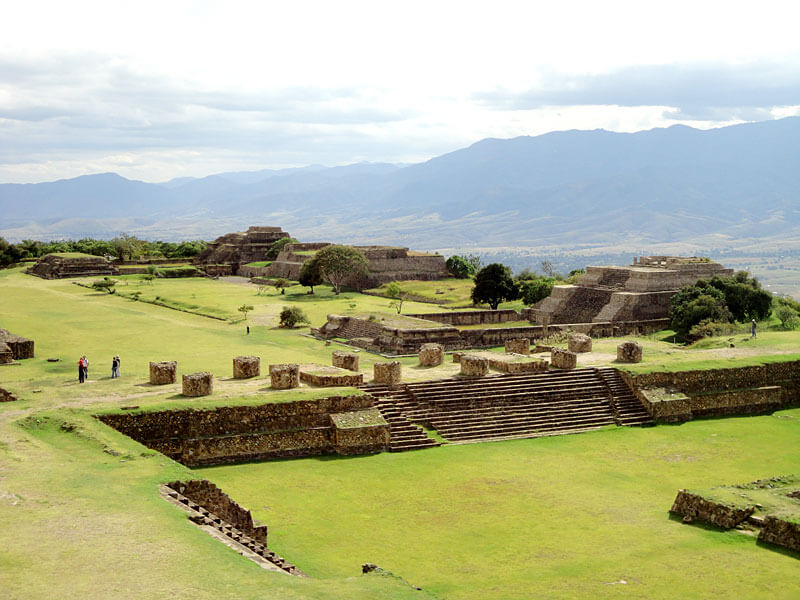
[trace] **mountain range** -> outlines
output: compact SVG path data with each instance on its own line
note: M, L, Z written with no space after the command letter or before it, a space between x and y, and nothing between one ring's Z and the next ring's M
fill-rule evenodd
M332 168L317 166L293 169L222 173L202 178L182 178L163 183L132 181L110 172L39 184L0 184L0 235L8 240L110 237L123 232L154 240L209 239L253 225L279 225L301 240L403 245L418 249L458 250L531 248L635 251L669 247L687 251L761 246L800 248L800 116L708 130L677 126L634 133L615 133L602 130L554 132L534 137L486 140L415 165L364 163Z

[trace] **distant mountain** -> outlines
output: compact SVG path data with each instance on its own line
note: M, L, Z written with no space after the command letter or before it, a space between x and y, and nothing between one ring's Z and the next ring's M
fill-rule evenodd
M603 131L568 131L505 140L488 139L422 163L406 166L366 163L330 168L321 167L230 173L151 184L128 180L111 173L41 184L0 184L0 235L10 240L114 235L122 232L165 239L209 238L253 224L279 225L299 239L401 244L421 249L536 246L559 247L620 246L640 248L669 242L726 247L740 243L799 243L800 224L800 117L702 131L682 126L628 134Z

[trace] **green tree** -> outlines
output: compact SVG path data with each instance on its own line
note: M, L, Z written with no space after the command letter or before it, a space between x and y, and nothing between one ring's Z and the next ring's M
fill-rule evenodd
M773 310L774 315L777 317L781 324L781 328L787 330L794 330L800 323L800 313L791 304L784 302L780 302L781 299L776 299Z
M760 322L768 317L772 308L772 294L762 289L760 284L756 278L750 277L747 271L739 271L732 277L723 278L715 277L710 280L710 285L722 292L725 298L725 303L734 320L744 322L754 319Z
M481 269L475 276L475 285L471 294L474 304L487 303L494 311L502 301L517 299L519 292L518 288L513 279L509 268L499 263L493 263Z
M265 260L274 260L287 244L298 243L297 239L290 237L285 237L277 240L271 243L266 252L264 256Z
M331 245L323 248L317 252L316 257L322 278L332 285L335 294L339 294L343 285L348 279L368 274L368 264L363 254L358 250L350 246L338 245Z
M112 239L111 243L114 249L114 252L117 257L122 260L130 260L139 256L142 254L145 242L133 236L124 233L119 236Z
M478 267L472 262L469 257L461 255L453 255L446 260L446 267L449 273L455 278L464 279L472 277L477 273Z
M281 294L285 294L285 288L290 286L291 284L289 280L284 278L278 278L273 281L273 287L279 290Z
M292 307L284 306L279 315L279 326L281 327L292 328L299 324L308 323L310 322L304 312L298 307Z
M320 271L319 264L316 257L313 257L306 261L301 268L299 276L299 283L310 288L310 294L314 294L314 286L322 284L324 280Z
M721 291L706 281L702 280L693 285L682 288L671 299L669 312L671 328L675 330L679 337L685 340L690 339L690 330L702 321L719 323L732 321L732 316L725 304L725 296Z
M115 290L116 280L111 279L108 277L106 277L102 280L97 280L92 283L93 288L99 291L105 291L110 294L114 294Z
M397 314L400 314L402 310L402 306L408 294L397 282L390 282L386 288L386 296L392 299L389 306L397 310Z
M550 295L555 282L554 278L544 277L534 277L533 279L520 282L520 292L522 300L526 306L530 306L542 300Z
M250 305L244 304L237 308L238 311L243 313L244 317L244 320L248 319L247 318L247 313L255 309L252 305Z

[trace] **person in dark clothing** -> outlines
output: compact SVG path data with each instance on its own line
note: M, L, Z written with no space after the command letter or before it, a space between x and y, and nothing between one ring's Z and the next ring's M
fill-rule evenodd
M118 378L120 375L120 359L119 355L115 355L112 360L112 371L111 378Z
M81 357L78 362L78 373L79 383L84 383L85 379L84 368L84 357Z
M755 319L753 319L751 323L751 338L756 338L757 336L757 324Z

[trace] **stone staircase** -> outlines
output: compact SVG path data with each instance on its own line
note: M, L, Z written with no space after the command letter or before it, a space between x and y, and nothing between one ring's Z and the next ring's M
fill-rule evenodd
M419 410L416 402L405 386L390 386L370 384L359 387L375 398L375 405L389 425L391 441L389 447L389 452L398 452L440 446L439 442L429 437L422 428L412 421L424 421L424 411Z
M611 405L616 414L616 421L618 425L635 426L650 426L656 424L652 418L616 369L608 367L596 368L599 375L609 388L611 395Z
M362 387L376 397L376 405L389 423L392 434L392 451L439 445L411 422L421 423L430 426L449 442L462 443L568 434L594 430L611 425L652 425L653 421L617 371L612 368L585 368L581 369L512 375L495 375L477 379L459 378L403 384L394 388L371 386Z

